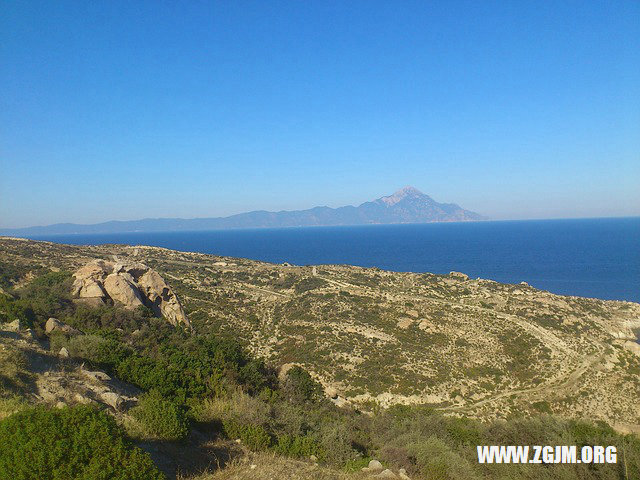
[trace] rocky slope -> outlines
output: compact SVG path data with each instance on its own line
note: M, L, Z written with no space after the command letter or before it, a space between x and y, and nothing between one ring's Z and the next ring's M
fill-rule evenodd
M0 324L0 370L6 369L9 363L13 363L16 368L12 377L23 382L26 396L35 403L41 403L53 406L96 403L106 406L113 414L120 415L137 402L140 390L131 385L113 378L101 371L93 371L78 363L70 361L68 353L64 348L57 352L50 352L42 342L35 339L31 331L16 324ZM54 329L48 326L47 333L51 333ZM65 325L58 323L59 327Z
M426 403L454 415L467 415L485 419L535 412L550 412L567 416L606 420L622 431L639 431L640 419L640 358L633 330L640 327L640 304L561 296L534 289L525 284L507 285L454 273L447 275L400 273L355 267L330 265L302 267L270 264L148 247L105 246L79 247L4 238L0 242L0 262L27 269L43 266L74 271L97 259L122 264L143 263L160 274L181 300L195 332L214 331L238 337L254 352L279 367L299 363L313 373L336 403L355 403L364 408L395 403Z

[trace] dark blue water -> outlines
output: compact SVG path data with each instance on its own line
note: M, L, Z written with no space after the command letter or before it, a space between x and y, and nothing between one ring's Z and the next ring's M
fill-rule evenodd
M399 271L446 273L453 270L464 272L473 278L478 277L509 283L525 281L535 287L560 294L623 300L640 301L640 218L619 218L615 219L589 219L426 224L231 230L222 231L72 235L60 235L34 238L69 244L97 244L112 243L159 246L179 250L248 258L277 263L288 262L299 265L316 264L348 264Z

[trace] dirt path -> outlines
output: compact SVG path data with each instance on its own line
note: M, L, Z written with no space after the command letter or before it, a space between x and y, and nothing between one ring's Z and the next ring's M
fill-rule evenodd
M463 412L468 411L507 397L527 395L538 394L544 394L544 397L565 395L573 390L581 376L594 365L603 361L607 354L603 354L597 357L584 359L565 379L558 382L553 381L532 387L510 390L500 393L491 396L473 403L465 405L439 408L442 411L448 411Z

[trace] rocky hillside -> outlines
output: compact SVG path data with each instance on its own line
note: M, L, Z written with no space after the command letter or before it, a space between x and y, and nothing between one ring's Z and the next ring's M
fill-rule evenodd
M640 423L640 352L632 329L640 328L640 304L558 296L522 284L507 285L454 273L447 275L400 273L346 266L290 266L166 250L161 248L114 246L80 247L5 238L0 241L0 262L17 270L10 282L28 281L29 271L43 267L75 271L96 260L126 265L142 263L160 274L179 298L195 332L223 332L242 340L253 352L279 367L299 363L323 384L326 393L338 404L349 403L365 408L396 403L427 403L451 415L470 416L486 419L538 412L605 420L623 431L638 431Z

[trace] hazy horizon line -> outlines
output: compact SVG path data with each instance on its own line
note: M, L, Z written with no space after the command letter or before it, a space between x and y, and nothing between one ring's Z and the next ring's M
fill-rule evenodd
M582 220L613 219L625 219L640 218L640 213L631 215L591 216L547 217L505 218L489 218L481 220L415 222L381 223L330 225L313 225L283 226L275 227L269 226L218 228L195 230L168 230L146 231L135 230L119 232L65 233L56 233L44 234L44 236L91 235L116 235L124 233L164 233L179 232L183 233L192 232L215 231L283 229L300 228L352 227L404 225L426 225L437 224L470 223L510 222L527 221ZM22 227L8 227L0 226L0 230L24 230L32 228L44 228L61 225L92 226L116 222L123 223L147 220L192 220L218 218L228 218L226 217L146 217L132 220L109 220L93 223L61 222L43 225L34 225ZM10 237L12 236L0 233L0 237ZM292 211L296 210L282 210L274 213Z

